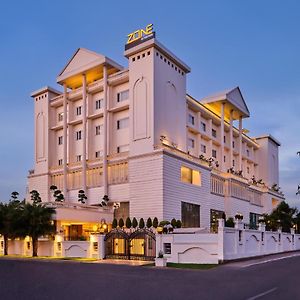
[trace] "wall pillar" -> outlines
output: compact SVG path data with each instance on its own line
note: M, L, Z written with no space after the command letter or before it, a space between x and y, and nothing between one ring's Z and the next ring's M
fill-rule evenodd
M239 158L238 167L239 169L237 170L242 170L242 116L240 116L239 119Z
M222 102L221 107L221 138L220 142L221 144L221 148L220 163L221 171L224 171L224 114L225 106L225 102Z
M108 132L108 101L107 92L108 88L107 77L107 68L105 64L103 67L103 93L104 95L103 100L104 104L103 111L103 140L103 187L104 195L108 195L108 173L107 154L107 144L108 136L107 138Z
M86 125L87 119L86 114L87 110L86 108L87 104L86 97L87 99L86 90L86 76L84 73L82 76L82 102L83 100L82 109L83 117L82 142L83 140L82 147L82 190L86 193L87 193L86 186L87 188L86 179L87 166L86 163L86 150L87 130L86 132L87 127Z
M230 113L230 131L229 142L230 146L229 144L230 154L230 162L229 167L232 167L233 165L233 110L231 110Z
M218 219L218 260L219 262L223 262L225 258L224 255L224 237L225 223L224 219L220 218L222 219Z
M67 118L67 87L65 83L64 82L63 88L64 86L63 101L63 194L66 202L68 199L67 191L68 193L67 180L68 171L67 162L68 164L67 149L68 140L67 135L67 125L68 127Z

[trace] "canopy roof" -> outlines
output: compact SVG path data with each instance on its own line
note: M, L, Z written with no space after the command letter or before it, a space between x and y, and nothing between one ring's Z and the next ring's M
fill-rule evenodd
M106 65L107 66L108 74L111 74L119 71L123 69L123 67L107 57L97 53L84 48L79 48L72 57L63 69L59 74L56 81L60 84L64 84L65 83L68 87L73 89L82 86L82 75L85 74L86 76L87 83L90 83L103 77L103 66Z
M230 111L233 110L233 119L238 119L240 116L244 118L249 117L250 113L247 106L245 101L242 95L239 87L234 87L236 88L226 90L201 99L200 102L219 115L221 114L221 104L225 102L225 119L230 120Z

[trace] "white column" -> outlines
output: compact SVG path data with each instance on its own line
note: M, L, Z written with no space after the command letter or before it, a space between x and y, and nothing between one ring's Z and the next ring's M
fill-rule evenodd
M87 138L86 125L87 120L86 115L87 110L86 109L86 103L87 105L86 96L86 76L84 73L82 76L82 112L83 116L82 139L83 143L82 144L82 190L84 190L86 194L86 173L87 169L86 164L86 142Z
M242 170L242 116L240 116L239 119L239 162L238 164L239 170Z
M221 171L224 171L224 114L225 106L225 102L222 102L221 107L221 162L220 160Z
M65 83L64 84L63 104L63 194L66 202L68 199L67 194L68 190L67 185L67 177L68 173L67 162L67 145L68 141L67 136L67 125L68 127L67 120L67 87Z
M107 139L108 129L107 123L108 112L107 107L108 109L107 86L107 68L104 64L103 69L103 91L104 95L103 100L104 104L103 113L103 132L104 130L103 138L103 185L104 195L108 195L108 174L107 153L107 143L108 137Z
M230 162L229 166L232 167L233 157L233 110L231 110L230 113L230 138L229 136L230 140L229 142L230 144Z

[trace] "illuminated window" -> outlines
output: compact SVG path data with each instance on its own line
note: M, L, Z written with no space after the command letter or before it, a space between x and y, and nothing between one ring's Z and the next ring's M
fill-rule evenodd
M201 145L201 151L202 153L206 153L206 145L202 144Z
M215 129L212 129L212 136L216 138L217 137L217 133Z
M126 91L119 92L117 95L117 102L121 102L127 100L129 97L129 90L124 90ZM138 58L139 60L139 55Z
M58 145L62 145L63 143L63 136L59 136L58 139Z
M96 100L95 104L96 106L96 110L101 109L103 106L103 99L98 99L100 100Z
M199 171L183 166L181 168L181 181L185 183L189 183L195 185L201 186L201 174Z
M78 106L77 108L76 106L76 114L77 116L81 115L82 111L82 106Z
M58 120L59 122L63 121L63 112L59 113L58 114Z
M129 125L129 118L124 118L117 121L117 128L118 130L121 129L127 128Z
M195 119L193 115L189 114L189 119L188 119L190 124L194 125L195 123Z
M217 152L214 148L212 151L212 156L213 158L217 158Z

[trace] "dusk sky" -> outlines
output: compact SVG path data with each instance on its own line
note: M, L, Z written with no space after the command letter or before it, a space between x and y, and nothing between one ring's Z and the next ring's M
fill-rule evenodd
M153 22L158 40L190 66L192 71L187 78L188 93L198 99L228 88L239 86L250 111L251 117L244 121L244 127L248 129L252 137L269 133L282 143L280 150L280 185L289 203L300 207L300 199L295 195L300 178L300 159L296 154L300 147L300 1L255 0L249 1L110 1L29 1L2 1L0 12L0 35L1 39L0 56L0 126L0 200L5 201L9 199L11 191L17 190L24 197L26 187L28 170L33 167L33 102L30 96L31 92L44 86L49 85L57 89L61 89L56 83L56 77L78 47L84 47L108 56L127 67L127 60L123 55L127 34L148 24Z

